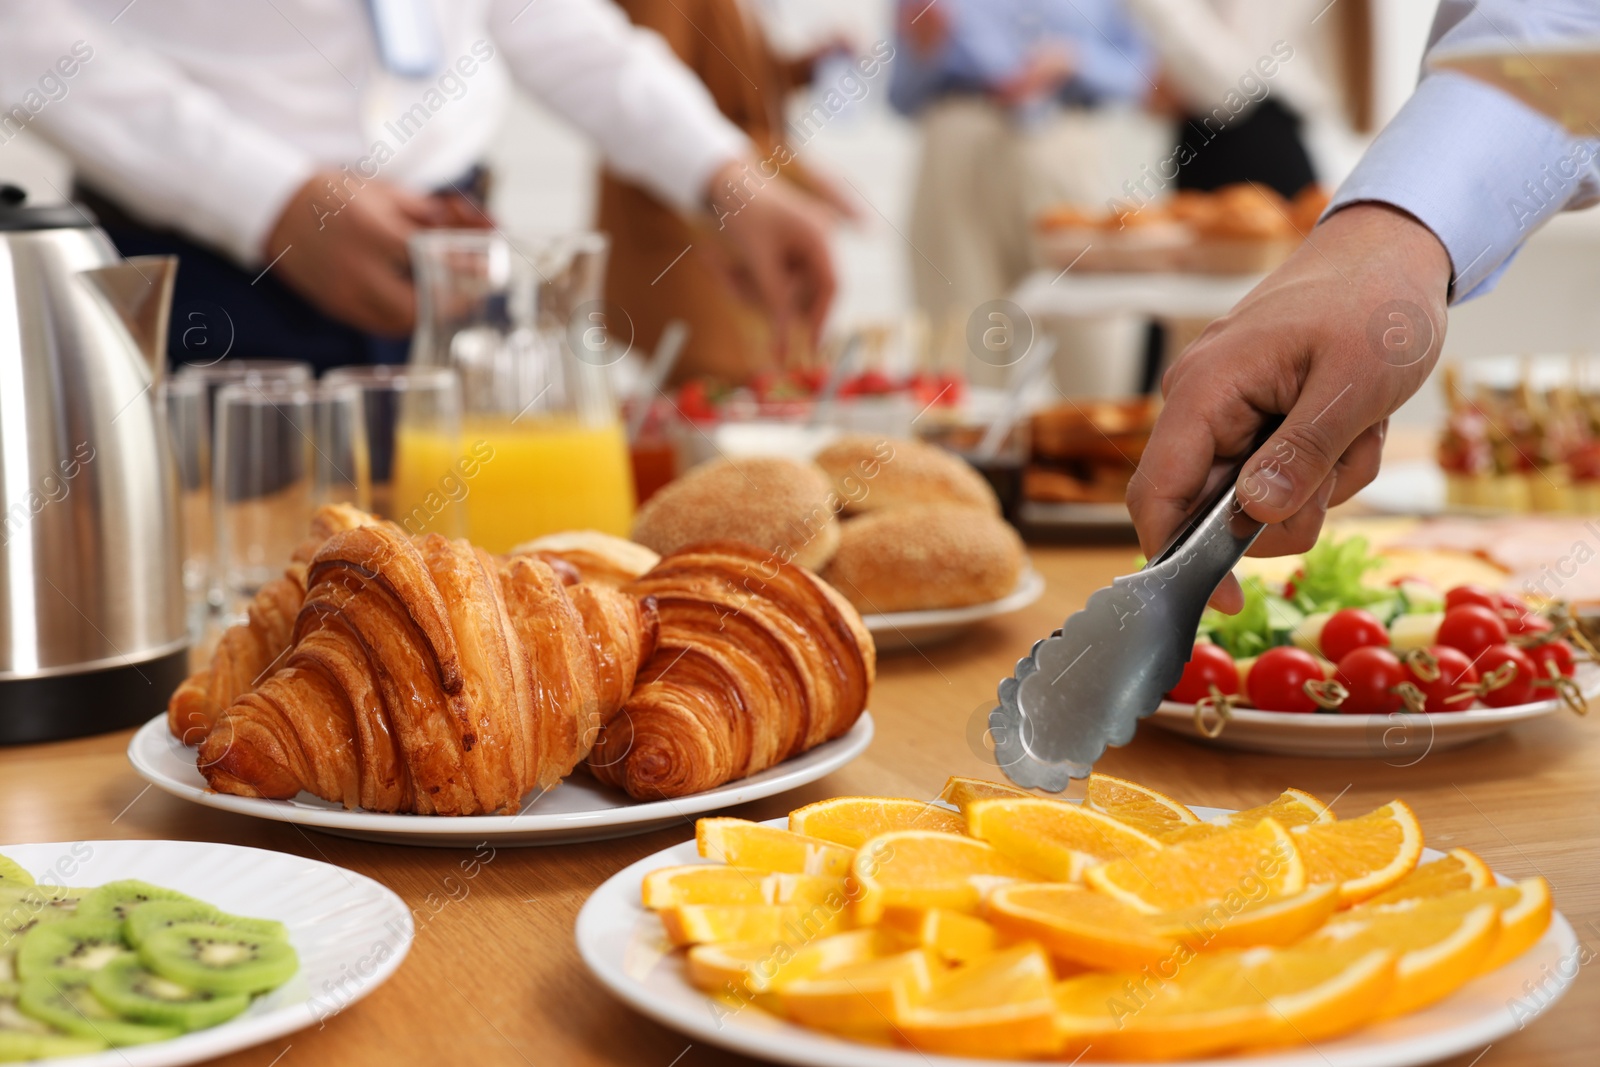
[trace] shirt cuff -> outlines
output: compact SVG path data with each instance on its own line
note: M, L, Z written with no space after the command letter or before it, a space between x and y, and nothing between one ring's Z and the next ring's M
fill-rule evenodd
M717 170L729 162L753 158L754 152L751 141L731 123L724 120L695 125L699 128L686 131L689 135L665 139L657 145L657 154L648 173L637 178L679 211L689 213L706 210L708 203L709 185Z
M1382 131L1331 201L1327 214L1357 202L1383 202L1402 209L1427 226L1445 246L1453 265L1453 300L1464 300L1488 291L1522 242L1542 223L1578 196L1595 157L1595 144L1572 138L1562 127L1495 88L1451 71L1428 75L1393 120Z
M215 245L245 269L264 265L266 240L291 197L317 170L311 156L272 145L238 145L232 159L219 161L218 177L200 189L194 214L186 217L186 229Z

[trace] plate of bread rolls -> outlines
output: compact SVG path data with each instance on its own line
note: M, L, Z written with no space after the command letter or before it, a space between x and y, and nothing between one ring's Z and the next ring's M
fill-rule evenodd
M221 636L211 660L174 691L166 714L143 726L129 746L129 760L151 784L200 804L357 837L457 846L465 839L534 844L633 834L813 781L861 754L873 735L866 704L876 670L876 647L854 606L808 568L745 541L703 539L663 554L607 534L576 532L522 545L502 557L436 534L418 537L350 506L322 507L284 574L259 590L244 619Z
M1039 599L1045 582L1031 567L1021 538L1001 516L1000 502L985 478L956 454L920 441L850 433L834 439L809 460L771 456L727 458L704 463L653 495L640 511L633 530L634 541L666 554L704 540L733 539L768 548L774 555L814 570L859 613L879 652L944 639L981 620L1015 611Z

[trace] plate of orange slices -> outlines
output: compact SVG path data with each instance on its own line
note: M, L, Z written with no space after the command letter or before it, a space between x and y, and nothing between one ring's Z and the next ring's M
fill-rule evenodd
M938 801L848 796L819 802L767 823L701 818L694 839L636 862L596 889L577 918L576 941L587 966L622 1002L695 1039L782 1063L898 1067L1058 1058L1070 1061L1240 1063L1278 1067L1404 1067L1480 1048L1541 1015L1568 987L1578 943L1541 877L1511 882L1466 849L1429 850L1414 813L1400 799L1348 819L1299 789L1245 812L1191 808L1136 783L1095 774L1083 803L1045 798L1001 784L953 777Z

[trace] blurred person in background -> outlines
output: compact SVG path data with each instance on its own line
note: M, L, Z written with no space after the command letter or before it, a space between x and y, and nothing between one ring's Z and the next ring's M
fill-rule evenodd
M1177 115L1179 144L1177 188L1208 191L1239 182L1258 182L1291 199L1317 177L1305 135L1307 123L1336 121L1337 97L1317 66L1312 43L1317 34L1315 23L1326 8L1326 0L1125 0L1158 53L1163 69L1162 94Z
M635 350L652 352L667 322L682 318L689 329L687 345L673 375L677 379L705 375L736 383L777 366L781 358L812 346L806 331L790 323L790 337L783 336L771 311L756 300L713 221L680 214L647 184L609 167L600 175L598 228L612 235L612 248L606 280L606 298L614 316L624 313L631 322ZM659 34L705 85L720 112L749 138L760 166L749 178L746 195L752 200L766 195L766 183L781 183L788 196L810 201L818 217L856 217L855 206L830 179L800 162L786 135L785 104L791 92L810 83L816 64L826 55L847 50L843 42L832 43L802 56L786 60L772 49L759 22L744 0L616 0L632 21ZM864 77L875 76L882 67L874 61Z
M899 111L918 120L924 141L909 234L915 298L942 338L966 346L968 319L988 301L1005 297L1036 265L1031 223L1044 208L1063 203L1097 208L1118 191L1123 172L1119 142L1135 107L1153 90L1156 66L1149 47L1118 1L1098 0L902 0L897 6L897 44L890 100ZM1109 321L1058 326L1056 368L1059 387L1069 393L1126 392L1114 370L1129 365L1143 341L1141 324ZM968 369L977 384L1001 385L1010 371L969 352Z
M739 182L759 161L758 150L654 34L633 27L605 0L343 0L284 0L246 5L189 0L0 0L0 100L26 102L4 115L8 127L32 128L71 159L78 187L124 254L179 253L172 357L194 358L194 329L229 339L233 357L303 358L318 366L402 360L416 313L406 239L420 228L488 226L481 160L517 83L595 139L612 170L641 184L678 213L716 217L743 278L782 331L799 322L813 335L821 328L835 285L823 214L799 192L776 182L759 197L741 197ZM41 71L63 89L32 107Z

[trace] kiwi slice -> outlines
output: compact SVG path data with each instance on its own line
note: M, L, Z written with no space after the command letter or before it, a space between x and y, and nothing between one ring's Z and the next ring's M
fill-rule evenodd
M136 880L124 880L107 883L91 891L83 897L78 909L78 915L83 918L124 920L141 905L147 902L158 900L200 903L193 898L173 890Z
M94 995L104 1007L123 1016L142 1022L193 1031L214 1026L243 1012L251 1000L247 994L221 994L197 990L161 977L143 967L135 956L128 956L113 961L91 975L89 986Z
M70 979L34 978L23 981L17 1005L24 1014L74 1036L96 1038L112 1046L136 1045L171 1039L183 1033L178 1027L153 1025L129 1020L108 1008L93 994L88 983L88 973Z
M137 952L145 967L166 979L201 990L219 993L254 993L273 989L294 975L299 965L294 949L284 940L204 923L181 923L152 931L142 942ZM41 932L55 929L64 924L40 928Z
M257 935L286 941L288 937L287 927L273 920L249 918L231 915L202 902L162 901L151 901L134 908L125 922L124 934L129 943L136 948L155 930L180 923L204 923L234 929Z
M0 853L0 886L12 887L17 886L31 886L35 884L35 880L30 873L8 857Z
M102 1040L72 1036L23 1013L17 1002L20 991L14 986L8 985L0 989L0 1064L52 1057L92 1053L105 1048L107 1044Z
M122 937L122 923L115 921L75 918L67 920L37 925L20 938L16 952L16 970L24 982L34 979L56 977L65 980L102 967L111 960L128 952Z
M0 943L4 942L7 934L21 934L41 922L49 922L73 917L81 900L90 890L45 885L15 886L0 882Z

